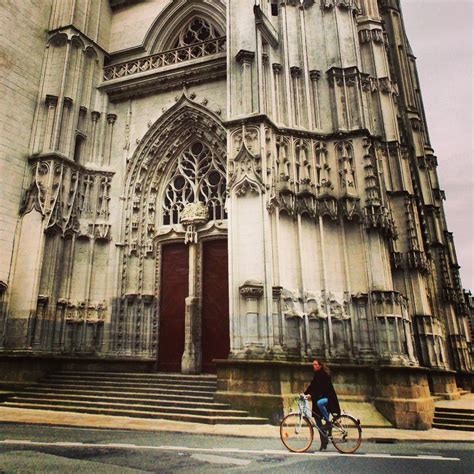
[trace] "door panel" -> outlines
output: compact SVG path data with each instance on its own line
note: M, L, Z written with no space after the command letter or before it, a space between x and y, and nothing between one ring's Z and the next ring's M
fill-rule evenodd
M202 356L203 372L215 372L215 365L211 360L227 358L230 350L229 327L228 275L227 240L213 240L203 242L203 250L202 254L203 264L202 287Z
M184 244L176 243L162 246L161 275L161 287L160 296L158 365L159 370L181 372L181 360L184 350L185 320L185 299L188 295L188 248Z

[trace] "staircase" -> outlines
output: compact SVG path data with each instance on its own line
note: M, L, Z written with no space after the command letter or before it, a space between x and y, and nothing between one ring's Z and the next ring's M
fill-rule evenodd
M50 375L34 385L25 388L9 397L2 405L16 408L35 409L143 418L151 418L211 424L261 424L268 423L268 419L249 416L248 411L234 410L228 405L214 402L217 380L215 375L189 375L165 373L142 374L130 373L90 372L58 372Z
M439 402L435 403L435 412L432 427L435 428L468 431L474 431L474 395L469 393L468 395L462 396L460 400Z

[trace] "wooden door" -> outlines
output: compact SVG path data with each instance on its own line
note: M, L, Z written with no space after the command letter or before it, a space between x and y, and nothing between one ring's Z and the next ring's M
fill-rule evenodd
M228 275L227 240L213 240L203 242L202 262L203 266L202 283L202 362L203 372L215 372L215 365L211 360L227 358L230 350L229 327Z
M159 303L160 310L159 315L159 332L158 365L160 371L181 372L181 360L184 350L185 324L185 299L188 295L188 271L189 263L187 246L181 243L175 243L162 246L161 273L161 287Z

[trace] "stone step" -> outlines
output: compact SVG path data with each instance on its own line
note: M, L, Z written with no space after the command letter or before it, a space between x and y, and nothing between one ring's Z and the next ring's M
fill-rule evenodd
M217 381L217 376L214 374L186 374L178 372L153 372L149 373L141 372L114 372L106 371L108 372L94 371L77 371L66 370L62 371L57 371L53 373L57 375L61 374L79 376L96 376L103 377L105 376L121 378L122 376L140 378L156 378L200 380L212 380Z
M158 396L151 398L128 397L123 394L106 395L98 392L94 394L87 393L83 394L54 392L45 391L43 392L20 392L15 394L9 401L40 400L45 400L50 399L61 400L65 402L81 402L79 401L94 402L126 403L129 405L142 405L152 407L183 407L196 408L219 409L228 409L231 407L227 404L214 402L212 397L205 401L199 400L191 400L189 397L183 396L179 398L173 397L164 397Z
M171 406L160 404L149 405L147 404L137 404L123 403L107 401L67 400L45 397L38 399L33 399L25 397L20 397L14 396L6 403L31 403L41 405L66 405L70 407L103 408L108 408L119 409L129 411L151 411L151 409L162 412L170 413L176 413L193 414L207 416L245 416L249 414L241 410L233 410L225 406L223 408L218 406L203 407L199 406L195 407L181 406Z
M457 419L449 418L441 416L437 416L436 413L433 420L433 423L440 424L449 424L467 426L474 426L474 419Z
M202 390L188 389L184 390L181 388L167 388L143 386L137 386L133 384L105 386L100 386L100 384L95 384L91 385L87 384L62 384L58 383L54 384L46 384L42 383L31 387L31 389L35 389L39 388L46 389L59 389L80 390L104 392L130 391L131 390L138 393L177 395L183 395L213 397L215 391L211 390Z
M141 386L162 387L191 387L197 390L201 389L212 390L216 390L217 386L215 382L177 380L159 379L135 379L125 378L117 379L113 378L85 377L66 377L52 375L41 380L39 383L58 383L73 384L78 382L83 383L87 383L93 385L115 385L132 384L137 387Z
M474 422L474 414L472 413L449 412L446 412L435 410L435 412L434 416L437 417L442 417L452 419L460 419L473 420Z
M157 382L164 381L176 383L194 384L209 384L216 385L217 381L217 377L214 375L192 375L169 373L153 373L149 374L135 373L119 373L109 372L105 373L97 372L56 372L48 375L47 378L80 379L113 380L127 380L152 382L159 381Z
M455 414L460 414L464 416L469 415L474 415L474 409L463 408L455 407L449 408L451 407L435 407L435 413L441 413L446 414L450 413Z
M474 431L474 426L469 426L453 424L443 423L433 423L432 427L434 428L450 430L470 431Z
M25 388L20 388L13 396L8 398L5 405L10 407L110 415L155 418L207 423L268 423L267 419L249 416L248 412L241 410L235 410L225 403L215 403L214 398L217 388L217 379L215 375L152 374L84 372L68 372L53 373L38 383Z
M187 402L200 402L207 403L213 402L214 399L211 391L209 395L201 395L201 391L199 395L194 395L187 392L184 395L181 390L176 393L172 393L151 391L115 391L112 389L106 391L99 389L92 390L72 388L53 388L34 386L25 388L22 392L16 392L17 395L36 396L42 396L46 394L54 393L60 395L78 395L104 397L124 397L128 399L141 399L145 398L151 400L160 400L175 401L183 400ZM10 392L10 397L16 393Z
M82 407L77 407L66 405L42 405L34 403L23 403L5 402L5 405L14 408L34 409L67 412L72 412L118 416L124 416L138 418L144 418L165 419L178 421L193 422L211 424L264 424L268 423L268 419L248 416L231 416L219 415L206 416L201 414L185 413L172 413L153 411L136 411L111 408Z
M80 386L85 387L107 389L105 388L125 389L129 388L138 389L154 389L155 391L168 390L173 390L176 392L182 391L181 392L190 390L194 392L215 392L216 388L214 386L202 385L188 385L160 382L138 382L116 381L102 381L98 380L92 381L80 379L74 380L64 380L59 379L55 380L43 380L38 383L39 386L49 386L76 387Z

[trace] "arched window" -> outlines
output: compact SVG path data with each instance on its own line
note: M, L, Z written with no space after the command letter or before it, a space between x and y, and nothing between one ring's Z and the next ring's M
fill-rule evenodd
M227 218L224 207L225 203L226 179L224 160L213 152L203 142L195 141L181 153L178 159L164 192L163 203L163 217L162 221L164 225L175 224L179 223L180 213L186 204L200 201L208 206L210 220L219 220Z
M190 22L186 23L179 33L172 48L178 48L187 46L213 39L222 36L213 25L212 25L206 20L200 17L195 17Z

